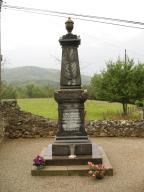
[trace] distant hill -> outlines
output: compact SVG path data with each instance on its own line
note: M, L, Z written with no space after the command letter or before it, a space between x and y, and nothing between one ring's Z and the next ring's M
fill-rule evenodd
M36 83L40 85L48 85L53 87L57 87L59 86L60 76L60 71L55 69L51 69L38 67L32 66L23 66L25 67L7 68L6 68L3 70L2 77L3 80L11 84L20 85L18 86L24 85L28 83ZM90 77L85 75L82 75L82 84L84 85L89 84L90 80Z

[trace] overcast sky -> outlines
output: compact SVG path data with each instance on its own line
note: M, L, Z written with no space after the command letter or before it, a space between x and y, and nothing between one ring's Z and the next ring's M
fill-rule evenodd
M66 19L44 15L28 13L2 8L2 53L4 57L6 67L35 66L50 68L60 69L60 62L56 59L61 59L61 48L57 39L66 33L65 24ZM115 60L119 56L124 57L124 49L127 49L127 54L137 62L138 60L144 62L144 29L138 29L122 27L83 21L73 19L74 23L74 28L73 33L81 36L81 44L79 47L79 56L81 72L82 73L90 75L100 72L105 66L105 62L111 59ZM144 0L73 0L71 1L65 0L6 0L6 4L45 9L56 11L61 11L88 15L92 15L116 18L122 19L139 21L144 22Z

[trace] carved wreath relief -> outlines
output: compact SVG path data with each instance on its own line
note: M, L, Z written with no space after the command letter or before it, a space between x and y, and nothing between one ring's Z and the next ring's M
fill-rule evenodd
M80 72L78 62L78 56L77 49L76 49L72 47L67 47L63 49L63 61L62 65L63 67L62 71L63 77L63 83L69 85L76 85L80 83Z

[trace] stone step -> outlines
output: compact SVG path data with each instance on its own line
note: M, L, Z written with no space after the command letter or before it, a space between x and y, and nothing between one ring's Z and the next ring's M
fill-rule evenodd
M41 168L40 170L33 166L33 167L31 171L31 175L34 176L88 176L88 165L84 165L78 164L80 165L67 165L59 166L62 164L57 164L59 165L53 165L55 166L49 165L45 166L42 170ZM106 169L105 175L108 176L113 176L113 168L107 156L102 147L99 147L100 151L101 150L103 158L103 163Z
M56 155L52 154L52 144L49 144L48 147L43 149L40 155L45 159L46 165L56 165L54 166L61 165L87 165L88 160L89 161L93 161L91 162L99 164L102 163L102 153L98 146L94 144L92 144L92 155L76 155L76 157L72 159L68 156L71 155L78 154L73 151L73 153L72 154L70 150L68 154L69 155L60 155L54 156ZM65 149L63 145L62 146L62 150L66 150L67 148ZM60 145L57 146L60 147Z
M94 158L92 159L87 157L85 158L79 158L81 157L73 159L67 158L63 157L65 158L61 158L55 159L57 158L53 159L45 159L45 162L47 166L56 166L60 165L64 166L71 165L87 165L87 162L90 161L94 163L95 161L97 164L101 164L102 162L102 158L100 157Z
M88 166L86 165L73 165L69 166L47 166L43 169L39 170L38 169L34 167L31 171L31 175L34 176L88 176ZM105 176L112 176L113 174L113 170L109 168L107 168L105 174Z

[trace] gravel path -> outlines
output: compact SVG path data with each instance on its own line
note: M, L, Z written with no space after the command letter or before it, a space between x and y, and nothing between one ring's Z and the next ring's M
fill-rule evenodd
M106 177L102 180L95 180L94 178L88 177L72 176L68 177L64 176L48 177L50 176L42 177L37 177L31 176L30 172L32 165L32 159L49 143L53 141L52 139L28 139L8 140L4 140L0 145L0 192L66 192L70 191L77 192L144 192L144 139L136 138L92 138L92 141L102 146L107 154L113 166L114 170L114 177Z

